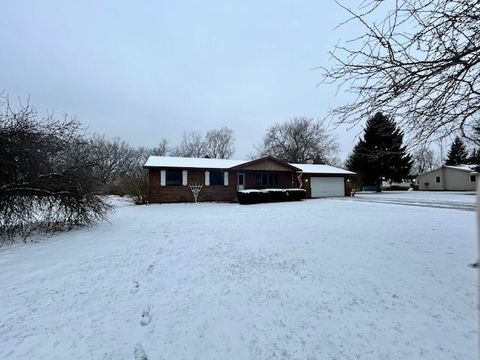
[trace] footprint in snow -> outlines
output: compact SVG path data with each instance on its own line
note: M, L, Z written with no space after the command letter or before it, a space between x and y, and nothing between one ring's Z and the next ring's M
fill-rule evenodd
M148 358L141 344L139 343L137 343L134 350L134 360L148 360Z
M152 272L154 269L154 265L152 264L148 266L147 270L148 272Z
M137 293L139 290L140 285L138 281L134 280L133 282L133 286L131 290L130 291L131 294Z
M151 323L152 317L150 313L151 309L150 305L147 305L143 310L141 317L140 324L140 325L144 327Z

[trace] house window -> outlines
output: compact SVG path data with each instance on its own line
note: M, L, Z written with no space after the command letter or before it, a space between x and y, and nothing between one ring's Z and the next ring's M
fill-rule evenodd
M221 171L210 171L209 174L210 185L214 186L217 185L224 185L224 179L223 172Z
M278 184L278 173L264 172L259 172L255 174L255 185L258 186L264 187L273 186L277 186Z
M470 174L470 180L472 183L476 182L476 175L472 174L471 176Z
M440 183L441 181L441 180L440 176L437 176L436 179L436 183Z
M181 186L182 184L182 178L183 178L181 170L167 170L166 173L166 185L169 186Z

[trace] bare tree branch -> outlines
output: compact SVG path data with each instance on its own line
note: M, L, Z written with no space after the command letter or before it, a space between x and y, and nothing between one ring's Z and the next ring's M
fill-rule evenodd
M341 90L357 94L352 102L331 110L330 115L337 124L356 124L379 110L394 116L413 144L427 140L435 140L459 131L472 141L472 129L480 120L480 2L469 0L387 0L363 2L357 11L343 4L338 3L350 16L344 23L357 22L363 30L361 35L337 45L331 53L334 64L331 68L319 67L323 72L322 83L336 83Z
M262 156L267 155L272 155L289 162L295 162L302 163L306 162L325 163L338 163L336 156L338 149L338 144L329 134L323 123L307 117L296 117L283 123L277 123L268 129L261 145L257 147L258 155Z
M225 127L220 128L222 129L215 130L211 130L206 133L205 139L207 151L207 155L211 158L216 158L225 159L230 158L233 154L235 150L234 143L234 135L233 130Z
M109 207L97 194L99 179L95 174L94 168L95 164L88 150L88 142L84 138L79 123L67 117L61 120L53 119L53 113L40 120L34 109L28 104L20 104L16 110L7 99L0 113L0 240L12 239L17 235L26 236L33 231L50 232L67 229L81 225L89 225L105 217Z
M194 131L189 132L185 132L183 135L182 142L172 150L171 154L174 156L187 157L194 157L201 158L207 156L207 145L201 133Z

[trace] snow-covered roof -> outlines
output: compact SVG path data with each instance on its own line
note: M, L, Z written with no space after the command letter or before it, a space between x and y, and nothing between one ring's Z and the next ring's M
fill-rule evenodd
M447 168L469 172L475 172L474 167L473 165L461 164L460 165L452 166L444 166Z
M355 173L347 170L335 167L329 165L319 164L307 164L294 163L290 164L301 169L303 173L316 174L329 174L350 175L355 175Z
M241 164L247 162L243 160L219 159L203 158L175 157L165 156L149 156L144 166L145 167L166 167L189 168L219 169L227 169Z
M152 167L163 168L161 167L182 168L218 169L228 169L242 164L251 162L251 160L240 160L222 159L200 158L178 157L164 156L150 156L143 167L147 168ZM291 163L291 165L300 169L305 173L314 174L327 174L350 175L354 175L355 173L339 168L327 165L311 164L305 164Z
M467 165L463 164L461 165L452 166L448 165L444 165L440 167L426 171L425 172L418 175L418 176L422 176L439 170L443 168L447 168L455 170L463 171L471 173L476 173L475 168L474 170L475 165Z

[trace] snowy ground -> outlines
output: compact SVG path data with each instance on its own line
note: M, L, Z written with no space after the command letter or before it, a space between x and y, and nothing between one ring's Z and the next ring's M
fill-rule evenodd
M475 271L467 266L476 259L474 212L432 207L409 206L366 201L374 194L338 200L322 199L299 202L240 206L236 204L183 204L136 206L120 205L109 223L56 236L37 243L0 249L0 359L373 359L476 359ZM468 196L438 193L425 200L444 204L448 196ZM420 196L387 194L383 199L390 197Z
M475 192L445 192L423 191L386 191L379 193L357 193L354 198L359 201L376 202L403 205L429 207L458 209L460 210L475 211L475 203L476 201Z

